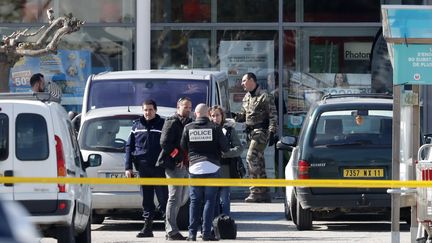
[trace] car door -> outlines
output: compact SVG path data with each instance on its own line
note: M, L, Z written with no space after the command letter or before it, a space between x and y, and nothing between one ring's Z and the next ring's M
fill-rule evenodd
M86 224L91 211L90 206L91 208L91 194L89 185L87 183L75 184L76 194L76 211L75 224L79 227L83 228ZM72 153L75 166L74 165L75 171L75 176L81 178L87 177L86 173L82 166L83 159L79 147L78 142L75 136L72 125L68 120L67 122L68 130L68 134L72 146L70 148Z
M14 156L13 171L13 175L17 177L57 177L57 160L55 144L53 122L51 116L50 111L46 105L42 103L19 103L14 105L14 111L13 118L15 130L10 132L15 138L15 151L10 151ZM21 183L19 184L14 184L14 200L18 200L27 201L28 204L34 206L34 212L42 212L40 210L47 212L55 211L57 207L57 195L58 189L57 184L49 183ZM38 200L44 200L43 208L38 206L34 202ZM29 210L32 211L32 206L30 206Z
M0 178L6 176L11 176L13 165L13 153L10 151L13 147L14 141L14 137L10 135L13 134L13 128L11 125L11 120L13 117L13 105L9 104L0 103ZM0 197L4 199L13 200L13 186L9 184L1 183L0 186Z

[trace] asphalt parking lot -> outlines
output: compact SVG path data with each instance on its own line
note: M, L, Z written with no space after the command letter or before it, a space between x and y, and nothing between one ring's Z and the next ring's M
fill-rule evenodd
M222 242L305 242L303 243L318 242L324 243L331 242L390 242L390 222L376 217L352 217L356 221L347 221L350 217L342 219L330 221L314 221L314 226L312 231L297 231L293 223L284 218L282 200L271 203L259 204L244 203L240 201L236 201L232 203L232 215L235 219L238 226L238 236L236 240L222 240ZM164 225L161 221L154 224L154 238L136 238L135 236L142 227L142 223L138 220L118 220L108 219L102 224L96 224L92 225L92 242L100 243L105 242L166 242L165 237ZM409 226L406 224L401 224L401 238L400 242L410 242ZM55 242L55 240L45 238L40 242ZM186 231L181 232L186 235Z

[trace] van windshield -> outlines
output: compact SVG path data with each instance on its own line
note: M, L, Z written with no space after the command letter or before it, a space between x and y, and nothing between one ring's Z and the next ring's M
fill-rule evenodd
M90 88L89 95L89 100L87 110L98 108L120 106L141 106L143 101L149 99L155 100L158 106L175 107L178 99L182 97L187 97L191 98L193 104L204 103L208 103L209 95L209 81L207 80L164 79L139 79L127 80L123 79L121 80L95 80Z

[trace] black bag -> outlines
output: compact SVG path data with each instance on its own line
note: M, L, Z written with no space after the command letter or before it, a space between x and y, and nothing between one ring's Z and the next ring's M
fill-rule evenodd
M233 157L235 158L231 158L230 169L230 178L244 178L246 174L246 169L243 163L243 161L241 157Z
M235 220L229 216L224 214L220 214L214 219L212 224L214 233L216 238L219 239L236 239L237 233L237 225L235 224Z

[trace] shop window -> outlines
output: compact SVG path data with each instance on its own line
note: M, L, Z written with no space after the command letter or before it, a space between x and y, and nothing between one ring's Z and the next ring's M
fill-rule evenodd
M151 21L155 22L210 22L211 18L211 0L179 0L177 1L151 1Z
M357 73L366 73L370 72L370 53L374 37L310 37L309 46L309 65L311 73L325 73L323 72L332 73L340 72Z
M296 19L296 0L284 0L283 3L283 21L286 22L294 22Z
M136 16L136 0L91 0L58 0L59 4L59 13L56 13L56 15L61 16L65 14L72 13L76 17L89 23L131 23L135 22Z
M180 68L182 69L187 68L194 69L192 68L208 69L214 66L214 58L211 57L210 52L210 31L190 30L178 31L165 30L161 31L152 31L151 38L151 54L152 58L151 63L151 68L157 69L172 68Z
M217 21L220 22L278 22L278 0L256 0L252 1L244 0L219 0L217 7Z
M341 0L324 1L308 0L304 0L304 22L380 22L380 13L381 5L380 1L360 0L353 0L349 1Z
M2 13L0 15L0 23L40 23L48 21L46 13L46 10L52 7L52 1L48 0L29 0L25 1L7 0L2 0L0 3L0 9L2 9Z

